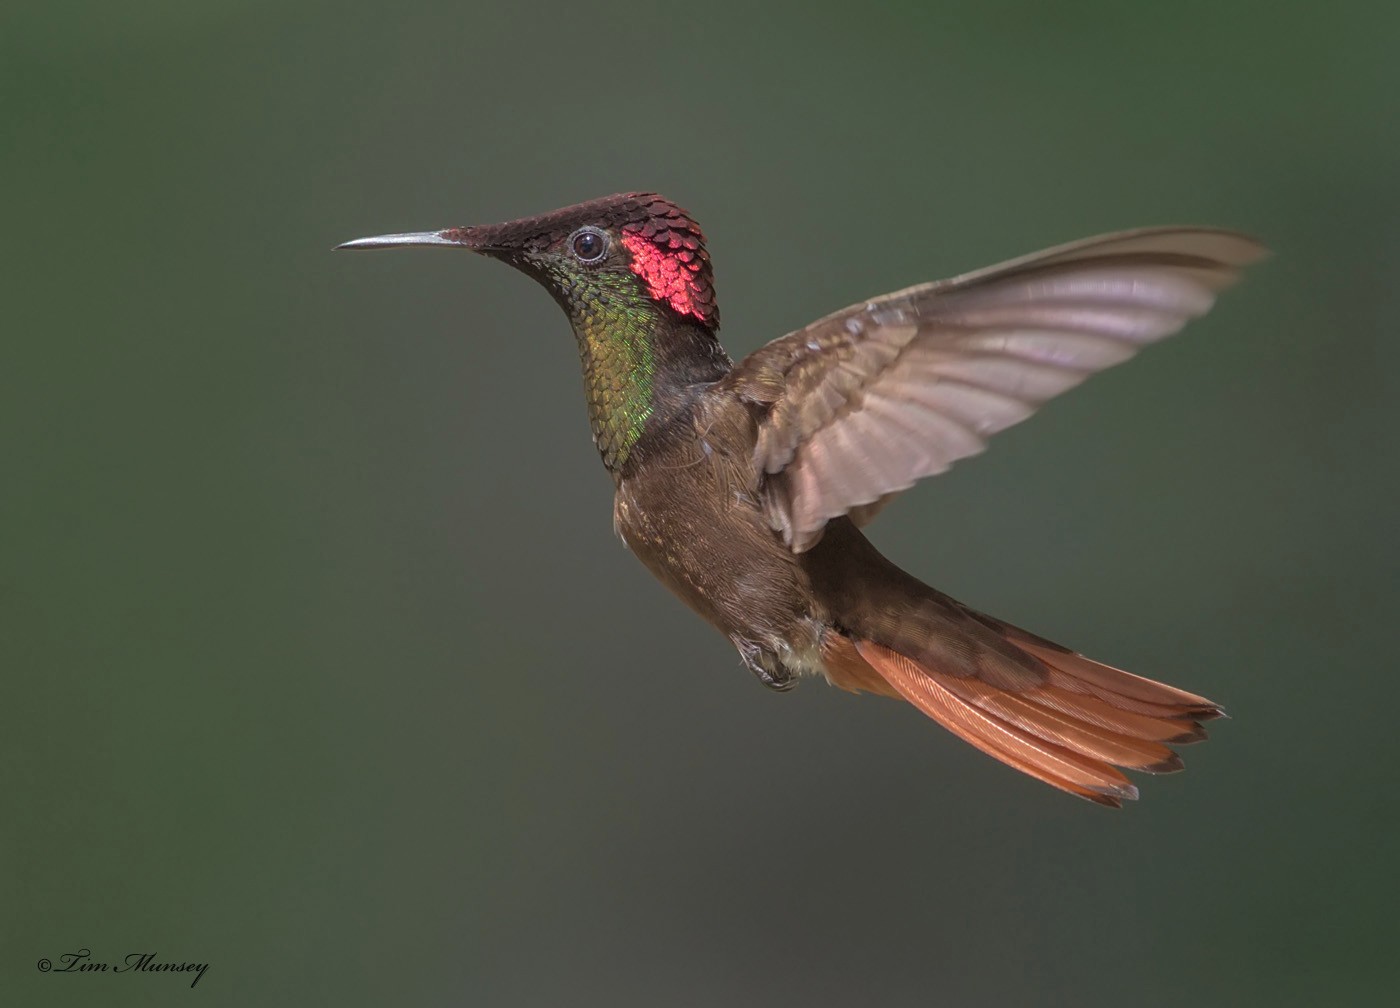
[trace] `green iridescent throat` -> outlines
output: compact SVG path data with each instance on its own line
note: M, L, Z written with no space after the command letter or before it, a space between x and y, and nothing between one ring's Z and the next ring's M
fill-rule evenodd
M569 309L581 356L590 421L594 439L606 465L612 470L624 463L641 436L654 409L655 350L654 339L659 313L635 277L611 272L597 272L573 277L569 292Z

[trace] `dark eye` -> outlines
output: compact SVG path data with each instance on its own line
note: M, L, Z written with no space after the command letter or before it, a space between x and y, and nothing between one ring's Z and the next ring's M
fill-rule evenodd
M574 254L581 262L590 263L600 261L605 254L607 245L605 237L600 233L592 229L580 231L572 240L572 250Z

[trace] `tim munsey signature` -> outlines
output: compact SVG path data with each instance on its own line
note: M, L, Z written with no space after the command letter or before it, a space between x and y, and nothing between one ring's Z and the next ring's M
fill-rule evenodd
M209 963L177 962L156 962L156 952L134 952L125 956L120 964L93 961L91 950L85 947L76 951L60 954L57 967L47 958L38 959L37 967L40 972L109 972L113 973L144 972L196 973L189 987L195 987L208 967Z

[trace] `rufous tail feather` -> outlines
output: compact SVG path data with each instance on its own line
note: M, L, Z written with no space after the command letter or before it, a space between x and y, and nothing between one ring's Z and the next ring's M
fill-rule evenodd
M1181 770L1182 759L1168 747L1206 738L1200 722L1224 713L1208 699L1092 661L1019 629L987 618L987 624L1044 669L1041 682L1019 690L1006 689L969 674L958 675L923 664L886 645L832 631L824 639L823 656L831 682L846 689L902 698L981 751L1052 786L1095 802L1116 807L1139 791L1117 767L1159 774Z

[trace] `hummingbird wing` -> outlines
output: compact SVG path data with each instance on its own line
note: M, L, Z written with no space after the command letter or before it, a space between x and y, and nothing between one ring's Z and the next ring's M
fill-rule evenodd
M1041 404L1209 311L1217 294L1237 280L1240 268L1268 254L1256 240L1236 232L1196 227L1166 227L1119 232L1067 244L951 279L919 285L846 308L761 347L738 364L722 383L759 414L753 462L761 480L767 517L795 553L815 545L828 519L848 513L861 525L898 491L984 449L987 437L1028 417Z

